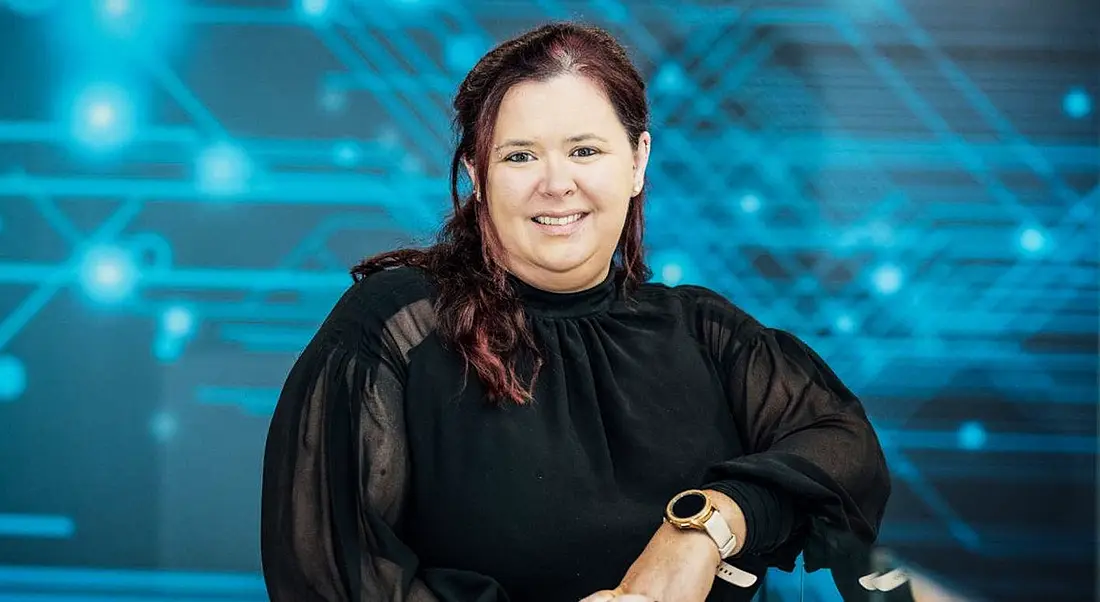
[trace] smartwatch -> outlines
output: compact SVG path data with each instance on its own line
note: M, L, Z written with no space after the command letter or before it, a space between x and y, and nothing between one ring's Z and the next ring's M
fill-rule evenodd
M698 530L706 532L717 545L722 559L729 557L737 546L737 539L730 529L728 524L703 490L692 489L680 493L670 500L666 508L665 520L676 527L685 530Z
M737 540L725 519L703 490L692 489L682 492L674 497L668 504L665 511L665 521L682 530L699 530L707 533L718 547L722 559L729 557L737 546ZM718 577L738 587L747 588L755 584L758 577L721 560L715 573Z

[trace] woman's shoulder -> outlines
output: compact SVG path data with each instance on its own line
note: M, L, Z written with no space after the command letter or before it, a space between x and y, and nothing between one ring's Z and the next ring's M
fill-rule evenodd
M684 284L672 286L661 283L645 283L639 289L638 297L641 301L666 307L674 311L679 311L692 318L714 321L756 323L755 318L729 298L714 290L705 286L694 284Z
M321 329L333 333L339 333L339 338L343 339L349 336L359 339L381 337L388 339L417 338L421 339L435 327L435 313L432 301L432 290L428 276L421 269L410 267L394 267L380 270L357 278L343 293L326 318Z
M347 294L361 304L394 308L399 308L431 297L431 281L426 272L419 268L406 266L381 269L364 276L357 276L354 283L349 287Z

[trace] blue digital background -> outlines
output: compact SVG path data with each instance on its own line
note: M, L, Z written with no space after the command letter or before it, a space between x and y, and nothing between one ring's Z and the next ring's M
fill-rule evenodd
M1095 575L1098 282L1100 4L1092 0L795 0L740 2L345 0L0 0L0 601L263 600L257 554L259 466L268 417L288 367L350 279L346 269L363 255L430 238L448 207L446 170L451 149L449 98L467 69L490 45L547 19L582 18L608 27L626 43L652 86L654 153L648 188L648 244L657 279L710 285L769 324L793 330L813 345L864 400L887 449L896 484L881 545L958 586L1005 600L1091 600ZM826 574L769 577L768 600L837 600Z

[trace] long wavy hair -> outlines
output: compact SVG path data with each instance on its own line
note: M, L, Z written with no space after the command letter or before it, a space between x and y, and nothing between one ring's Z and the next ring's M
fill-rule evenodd
M566 73L587 77L605 92L636 150L639 136L648 129L649 113L644 81L621 45L609 33L595 27L571 23L554 23L529 31L492 49L474 66L460 86L453 102L458 140L450 166L450 186L454 212L442 228L435 243L424 249L399 249L365 259L351 270L356 282L385 268L405 266L423 269L437 286L438 332L444 344L452 346L475 372L491 401L523 404L529 401L542 361L519 299L510 284L504 266L502 246L486 205L473 193L459 193L459 179L467 160L475 172L474 190L487 191L488 166L496 120L503 97L512 86L525 81L545 81ZM652 275L643 258L643 195L633 198L614 256L615 283L625 295L632 292ZM520 376L520 359L525 356L530 359L529 379Z

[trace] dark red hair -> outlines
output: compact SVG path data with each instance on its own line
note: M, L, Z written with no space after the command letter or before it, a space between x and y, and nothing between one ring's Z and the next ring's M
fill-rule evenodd
M487 204L459 191L459 178L464 171L463 159L475 167L476 190L486 191L488 165L496 120L503 97L512 86L525 81L545 81L562 74L575 74L589 78L604 90L635 149L640 135L648 128L649 113L644 81L621 45L609 33L594 27L570 23L556 23L540 27L496 46L477 63L462 83L453 102L458 141L451 164L450 179L454 214L445 222L436 243L426 249L402 249L367 258L351 271L357 281L379 270L402 265L424 269L438 288L438 331L444 343L453 346L480 378L490 399L521 404L528 401L542 361L521 304L507 279L501 243L491 222ZM633 198L615 254L616 285L627 294L651 276L643 258L643 196ZM531 371L526 384L520 374L520 358L527 355Z

